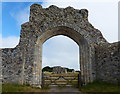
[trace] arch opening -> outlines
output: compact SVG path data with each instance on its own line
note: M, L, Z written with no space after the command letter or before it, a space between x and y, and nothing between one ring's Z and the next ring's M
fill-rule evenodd
M81 83L83 84L87 84L87 83L92 81L91 72L92 74L91 70L91 66L89 62L89 58L90 56L89 51L89 47L87 42L85 38L83 38L85 37L79 34L80 31L76 32L76 31L70 28L61 26L62 27L56 27L43 32L42 32L38 38L38 39L35 45L35 59L34 63L37 65L33 72L33 73L37 71L38 73L36 76L36 72L34 76L33 74L33 84L38 84L38 82L40 86L42 83L42 77L41 79L42 75L42 46L45 41L54 36L61 35L62 35L66 36L70 38L78 44L79 48L79 61L81 73Z
M75 42L71 39L65 36L61 35L56 35L58 36L55 36L51 38L44 42L42 48L43 48L42 51L43 49L42 54L42 68L43 68L47 66L51 67L58 66L64 67L67 68L74 69L75 71L79 70L80 72L79 57L79 45L75 44L77 43Z

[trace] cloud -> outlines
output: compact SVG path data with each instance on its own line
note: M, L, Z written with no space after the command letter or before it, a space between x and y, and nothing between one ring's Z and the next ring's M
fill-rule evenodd
M91 22L93 26L101 31L103 35L106 39L107 41L111 43L111 42L115 42L118 41L118 4L117 0L116 2L112 0L111 1L113 2L99 2L95 1L97 2L92 2L85 0L85 2L68 2L70 3L66 2L70 0L68 0L65 2L63 1L65 0L63 0L59 2L58 2L55 0L47 0L46 2L41 5L44 7L49 7L51 5L55 5L62 8L62 7L64 8L70 6L75 7L73 8L80 9L84 8L88 9L89 13L89 18L90 24ZM105 1L107 0L103 0Z
M0 35L2 32L2 3L0 1ZM1 38L1 34L0 36Z
M56 37L51 38L44 43L43 46L43 60L42 58L43 62L42 60L43 64L43 68L45 66L60 66L72 68L77 69L79 69L79 46L71 39L67 37L60 35L58 36L54 36Z
M12 12L14 11L10 12L10 13L13 18L17 21L17 23L19 26L24 23L29 21L30 10L30 6L29 6L27 7L26 7L20 10L15 12L16 11Z
M46 2L42 3L43 8L44 7L48 7L51 5L56 5L59 7L66 7L71 6L77 9L80 9L85 8L89 10L89 19L90 23L92 23L95 28L99 29L107 40L110 42L113 42L118 40L118 27L117 20L118 22L117 7L117 3L106 3L88 2L68 2L64 3L62 2L63 0L60 2L52 2L55 0L47 0ZM54 37L50 39L43 44L43 57L42 61L43 63L43 67L48 65L51 66L59 65L64 67L68 67L76 69L79 69L79 48L76 43L71 40L68 38L61 36L59 37ZM11 13L11 15L15 18L19 25L23 24L23 23L28 21L29 17L29 7L25 7L25 8L21 10L16 13ZM9 36L11 37L4 38L0 38L1 41L2 39L3 45L0 41L0 44L2 44L2 46L0 46L0 48L10 48L14 47L18 44L19 40L19 38L14 36Z
M2 47L2 34L0 34L0 47Z
M4 38L3 39L1 33L0 35L0 48L14 48L19 42L19 37L13 36L11 36Z
M96 2L92 2L85 0L85 2L79 1L80 0L73 2L71 0L65 0L67 1L61 0L63 1L58 2L54 0L46 0L46 2L43 1L42 6L45 7L49 7L51 5L55 5L59 7L64 8L70 6L75 7L73 8L80 9L85 8L89 10L89 19L90 23L92 23L95 28L99 29L102 33L104 37L105 37L107 41L111 43L114 42L118 41L118 2L116 2L112 0L111 1L113 2L99 2L101 3ZM29 9L30 11L29 6L31 6L29 4L27 8L26 6L25 8L21 10L16 13L11 13L11 15L15 18L18 23L18 25L20 25L28 21L29 21ZM69 3L67 2L69 1Z
M0 0L3 2L89 2L87 1L92 2L96 2L96 0L73 0L75 1L71 0ZM97 0L97 2L107 2L118 1L120 0Z
M25 2L32 1L34 0L0 0L3 2Z
M65 2L62 0L59 2L52 0L48 0L41 5L45 8L50 6L51 5L55 5L59 7L64 8L70 6L75 7L73 8L80 9L84 8L88 9L89 13L89 19L90 23L92 23L94 27L98 29L102 32L103 36L108 40L106 41L113 42L118 41L118 13L117 2L100 2L102 3L94 2L66 2L70 0L68 0ZM49 40L48 43L44 44L43 47L43 67L49 65L49 66L60 65L66 67L74 68L75 69L79 69L79 49L71 40L67 40L66 38L61 37L59 38L54 38L54 40Z

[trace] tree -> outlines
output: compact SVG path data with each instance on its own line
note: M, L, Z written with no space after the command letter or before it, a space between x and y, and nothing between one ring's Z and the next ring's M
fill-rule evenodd
M47 72L52 72L53 70L53 68L48 66L47 66L43 68L42 71L42 72L49 71Z

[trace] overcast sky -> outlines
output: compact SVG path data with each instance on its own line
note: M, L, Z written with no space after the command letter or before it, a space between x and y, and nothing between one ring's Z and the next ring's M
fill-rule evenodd
M70 0L66 0L66 2L61 1L60 3L56 0L46 0L46 2L39 2L44 8L48 7L51 5L55 5L59 7L65 8L66 7L71 6L77 9L81 9L84 8L88 9L89 13L89 22L92 23L93 26L101 31L103 35L106 39L110 43L118 41L118 4L117 0L107 0L104 2L97 0L100 2L94 2L94 0L92 0L92 2L85 0L83 1L85 2L78 2L80 0L76 0L77 2L70 2ZM18 44L19 40L20 32L20 25L28 21L29 15L29 6L35 2L17 3L19 2L13 3L14 2L8 3L7 1L9 0L4 0L4 2L2 5L2 33L0 33L0 40L1 48L9 48L14 47ZM76 69L79 69L79 61L78 56L79 58L79 53L78 45L72 40L66 37L62 36L57 36L50 39L43 44L43 66L50 65L50 66L59 65L66 67L68 66L68 67ZM64 49L61 49L61 46L59 45L63 45ZM51 50L52 47L55 50ZM53 1L57 1L57 2L55 2ZM0 19L1 21L1 16Z

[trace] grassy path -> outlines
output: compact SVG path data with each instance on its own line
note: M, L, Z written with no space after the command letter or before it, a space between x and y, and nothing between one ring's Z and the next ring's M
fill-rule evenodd
M106 83L102 82L94 82L89 84L85 86L84 86L79 89L74 87L56 87L58 86L54 87L55 86L51 87L42 89L29 86L23 85L8 84L3 84L2 87L2 92L47 92L49 93L45 93L48 94L50 93L51 94L50 92L76 92L78 94L83 94L79 92L89 92L88 94L91 92L93 93L94 92L102 92L100 93L107 92L112 92L109 94L120 94L120 86ZM43 93L39 93L41 94Z

